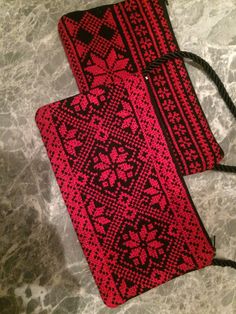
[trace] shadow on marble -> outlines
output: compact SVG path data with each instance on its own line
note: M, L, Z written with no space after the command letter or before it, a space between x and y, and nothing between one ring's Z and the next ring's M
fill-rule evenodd
M33 201L37 191L36 189L35 178L32 174L33 170L35 175L43 180L39 183L43 198L49 202L51 201L50 190L51 183L50 182L48 162L35 159L30 164L23 158L18 158L13 154L4 155L0 153L1 169L0 173L1 185L1 195L5 195L0 204L0 237L1 241L0 252L0 314L37 313L45 314L48 313L60 314L65 313L77 313L77 309L79 302L79 298L72 295L77 295L80 288L80 281L78 277L71 274L66 265L63 246L61 242L62 235L58 233L56 227L47 220L48 213L45 206L41 204L40 209L33 205ZM9 178L12 172L14 174L14 178ZM11 182L10 187L6 185Z

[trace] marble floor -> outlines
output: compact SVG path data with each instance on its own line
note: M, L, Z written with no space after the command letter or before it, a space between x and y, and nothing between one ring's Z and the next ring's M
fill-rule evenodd
M113 1L81 0L0 0L0 181L0 314L28 313L55 314L74 313L103 314L107 313L132 314L179 313L190 314L236 314L236 274L234 270L215 267L209 267L175 279L132 300L114 310L109 309L103 304L84 257L63 202L38 131L34 119L36 109L42 105L78 93L77 89L57 32L57 22L61 15L67 12L98 6ZM236 0L169 0L168 8L173 27L181 48L197 53L209 61L221 77L232 97L236 101ZM185 178L195 204L209 234L216 236L217 256L236 260L236 175L208 171ZM218 95L215 88L203 74L188 64L188 68L204 110L215 135L225 152L225 163L236 164L236 124Z

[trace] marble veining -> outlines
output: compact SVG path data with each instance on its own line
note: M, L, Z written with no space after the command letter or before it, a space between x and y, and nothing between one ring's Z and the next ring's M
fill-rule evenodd
M57 21L64 13L110 3L114 1L78 0L65 1L53 0L0 0L0 126L0 314L28 313L47 314L79 313L84 314L104 314L108 313L131 314L179 313L188 314L231 314L236 313L236 274L234 270L214 267L209 267L177 278L130 301L114 310L109 309L103 304L79 244L63 202L38 131L34 121L34 116L37 108L44 104L76 94L78 91L57 33ZM232 97L236 102L236 0L230 0L174 0L169 0L168 11L181 49L195 52L210 62L221 77ZM216 236L217 256L236 260L236 175L208 171L204 173L184 177L195 204L209 234ZM190 61L187 66L198 95L213 132L225 152L224 162L236 165L236 125L213 85L202 72L192 66Z

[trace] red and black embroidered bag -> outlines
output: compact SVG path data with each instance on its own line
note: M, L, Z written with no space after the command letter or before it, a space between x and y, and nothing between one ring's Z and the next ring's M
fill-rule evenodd
M223 84L208 63L193 53L179 51L163 6L163 2L139 1L130 0L116 5L103 7L83 12L74 12L63 17L60 21L59 26L70 60L73 71L82 88L83 93L44 106L38 109L35 117L54 172L74 227L103 300L110 307L115 307L148 290L185 273L212 265L236 267L235 261L215 259L215 250L195 208L184 182L182 175L201 171L215 167L225 171L235 171L235 167L216 165L222 157L222 151L213 137L195 94L182 59L189 58L198 63L215 83L219 92L232 114L236 117L236 109ZM132 42L138 34L137 21L143 26L143 39L153 34L149 61L140 41L135 47ZM152 47L156 39L151 29L153 25L161 41ZM149 13L148 20L152 24L148 24L144 12ZM110 47L106 41L102 42L101 37L110 41ZM136 15L137 7L142 13ZM165 40L161 35L162 30L165 34ZM139 73L131 74L138 69ZM149 34L145 33L146 26ZM121 37L123 31L125 36Z
M62 16L58 24L59 33L72 70L80 91L83 92L99 85L105 85L117 80L125 73L141 72L154 60L166 54L180 51L170 22L164 0L126 0L116 4L103 6L84 11L71 12ZM183 175L191 174L213 168L223 159L223 151L217 143L211 131L200 105L182 58L177 58L169 61L166 65L162 65L154 69L149 77L150 87L160 111L161 117L165 125L166 131L176 161Z
M42 107L36 112L36 121L46 147L49 158L72 222L103 300L110 307L115 307L131 298L178 276L211 265L216 265L236 267L236 263L232 261L214 259L215 251L194 206L164 134L165 129L160 115L155 109L155 103L149 93L148 85L140 74L129 74L117 82L92 88L88 91Z

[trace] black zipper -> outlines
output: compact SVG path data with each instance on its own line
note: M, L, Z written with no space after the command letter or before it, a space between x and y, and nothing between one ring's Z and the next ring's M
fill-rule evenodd
M168 133L167 129L161 116L161 115L156 99L151 87L149 80L149 78L146 74L144 77L149 94L151 101L152 104L156 114L158 121L160 124L163 131L166 136Z

